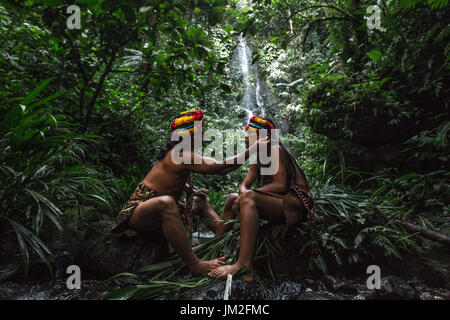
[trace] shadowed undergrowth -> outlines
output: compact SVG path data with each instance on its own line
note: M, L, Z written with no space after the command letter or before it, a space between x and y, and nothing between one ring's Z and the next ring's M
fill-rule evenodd
M295 240L302 245L295 258L299 261L309 261L304 272L315 272L328 273L330 265L334 271L353 265L363 263L369 259L384 258L393 258L392 261L399 261L406 252L418 252L419 248L408 233L394 225L393 220L398 219L401 212L397 207L376 204L366 196L348 193L344 188L332 184L329 178L325 183L313 189L318 208L316 227L322 253L319 257L310 256L311 242L309 225L305 222L295 230ZM103 299L178 299L191 291L222 280L207 278L198 278L189 276L181 259L174 255L166 261L142 267L134 273L121 273L107 280L118 282L123 286L106 294ZM262 220L255 252L255 283L265 292L265 281L276 278L273 271L273 263L282 251L282 243L283 235L279 227L272 227ZM232 264L237 260L239 249L239 221L232 219L232 229L227 233L193 248L193 250L201 259L206 260L226 256L226 264ZM234 278L240 277L238 273Z

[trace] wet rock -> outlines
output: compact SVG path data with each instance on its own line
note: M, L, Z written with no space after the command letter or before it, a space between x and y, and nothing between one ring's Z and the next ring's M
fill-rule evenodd
M106 284L101 281L93 280L82 280L80 289L68 289L65 281L61 280L55 280L57 281L45 282L38 282L14 283L8 282L0 284L0 299L17 300L88 300L99 299L109 290L116 288L109 284Z
M81 231L67 229L50 240L51 250L56 254L50 259L57 282L49 278L49 273L45 264L35 259L31 260L29 279L42 281L23 284L11 283L18 279L23 280L23 268L20 255L0 266L0 299L79 299L100 297L103 289L101 282L86 282L86 292L68 291L64 282L67 277L66 270L69 265L74 264L80 266L83 279L96 279L103 280L120 272L133 271L142 266L160 261L167 256L167 244L161 234L143 236L129 240L114 238L109 231L114 222L107 220L90 223L88 229ZM337 300L348 299L361 300L384 299L422 299L427 300L450 299L450 292L445 289L436 289L443 281L426 281L424 273L419 271L420 278L402 279L398 277L382 275L381 290L369 290L365 284L366 278L356 279L357 278L344 279L337 275L330 275L304 274L299 258L294 254L298 252L295 240L285 240L286 253L279 255L274 262L277 276L277 281L268 281L268 276L264 277L264 288L237 279L233 281L230 300L249 300L262 299L285 300ZM222 300L225 288L225 280L192 291L186 294L182 299L205 300Z
M255 284L246 282L242 280L233 280L229 300L257 300L264 299L264 293L262 289ZM183 295L182 299L191 300L223 300L224 296L225 286L225 281L220 282L212 284L192 291L184 295Z
M298 298L302 292L303 287L302 284L294 282L287 281L283 281L283 282L276 284L272 285L270 291L270 298L276 300L293 300Z
M304 282L306 286L315 286L317 285L317 281L315 280L309 279L305 279Z
M381 289L375 290L376 294L376 299L396 299L415 300L420 299L418 292L406 281L398 277L394 276L386 277L381 281Z
M335 285L336 285L337 281L335 278L330 275L325 275L322 280L326 287L330 290L332 290Z
M421 300L444 300L444 298L440 296L435 295L429 292L425 292L421 294L420 297Z
M154 263L159 261L167 255L168 249L167 244L160 234L156 234L136 237L129 239L118 239L109 232L114 222L105 220L95 223L87 230L79 248L76 252L74 263L91 276L96 276L103 279L121 272L132 271L142 266Z
M445 289L439 288L426 288L420 295L420 299L423 300L450 300L450 291Z
M325 285L326 289L336 293L351 294L349 295L356 294L357 294L358 290L356 286L351 283L347 281L339 281L335 278L329 275L325 275L322 280Z
M236 281L233 281L230 298L232 300L253 300L264 299L264 293L262 289L255 284L253 283L248 283L244 281L240 280Z
M307 288L302 294L297 297L297 300L332 300L332 296L329 294L325 292L314 292L311 288Z
M344 282L340 282L333 287L333 292L335 292L352 295L355 294L357 294L358 291L356 287L352 284Z
M142 266L154 263L166 257L168 252L168 246L161 234L156 233L151 235L141 236L130 239L119 239L111 234L110 230L113 224L113 220L102 220L91 224L87 229L82 232L66 229L61 233L56 234L48 243L53 255L48 258L53 271L53 278L47 266L40 258L30 258L29 270L27 280L32 281L49 281L53 279L63 278L67 276L66 270L69 265L79 265L83 278L90 278L105 279L118 273L128 271L133 271ZM18 253L10 258L8 263L0 266L0 281L21 281L25 279L22 257Z

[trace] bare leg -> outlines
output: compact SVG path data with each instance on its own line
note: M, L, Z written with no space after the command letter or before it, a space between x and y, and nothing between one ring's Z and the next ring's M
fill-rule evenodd
M129 225L138 231L153 231L157 228L161 227L164 235L167 240L186 264L190 272L195 275L205 275L214 268L224 264L224 257L208 261L201 261L193 252L190 245L188 236L180 219L177 210L174 198L170 196L162 196L150 199L136 207L134 213L130 216Z
M223 211L221 216L220 218L221 222L217 223L216 236L217 238L226 232L231 228L231 224L224 223L228 220L233 219L236 217L237 213L238 212L234 211L232 207L234 202L239 196L237 193L233 193L228 196L228 197L224 205Z
M240 249L238 261L232 265L219 267L210 272L209 275L216 278L225 278L229 274L234 274L242 268L251 271L253 253L258 231L260 214L263 218L279 224L285 223L285 219L281 199L264 195L249 190L241 195L239 204L240 206ZM253 276L249 275L242 278L246 281L253 281Z
M212 232L216 232L217 226L220 219L216 212L205 198L195 196L194 199L195 204L197 208L199 214L201 218L205 220L206 225Z

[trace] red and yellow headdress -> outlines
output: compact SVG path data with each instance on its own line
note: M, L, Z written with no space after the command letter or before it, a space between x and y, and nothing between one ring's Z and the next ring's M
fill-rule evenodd
M195 131L194 121L201 121L202 127L204 123L203 118L203 112L200 110L190 110L182 112L174 119L171 124L172 132L173 133L182 135L194 133Z
M253 116L250 120L248 124L246 125L245 130L249 130L249 129L253 130L257 132L260 130L262 130L266 131L268 136L270 136L272 128L273 129L275 129L274 125L268 121L264 119L257 116Z

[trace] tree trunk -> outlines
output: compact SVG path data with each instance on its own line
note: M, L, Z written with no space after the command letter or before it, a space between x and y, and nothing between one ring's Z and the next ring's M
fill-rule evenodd
M439 233L407 222L403 222L398 220L395 221L404 227L409 231L412 232L417 232L421 235L429 239L433 240L450 245L450 237Z

